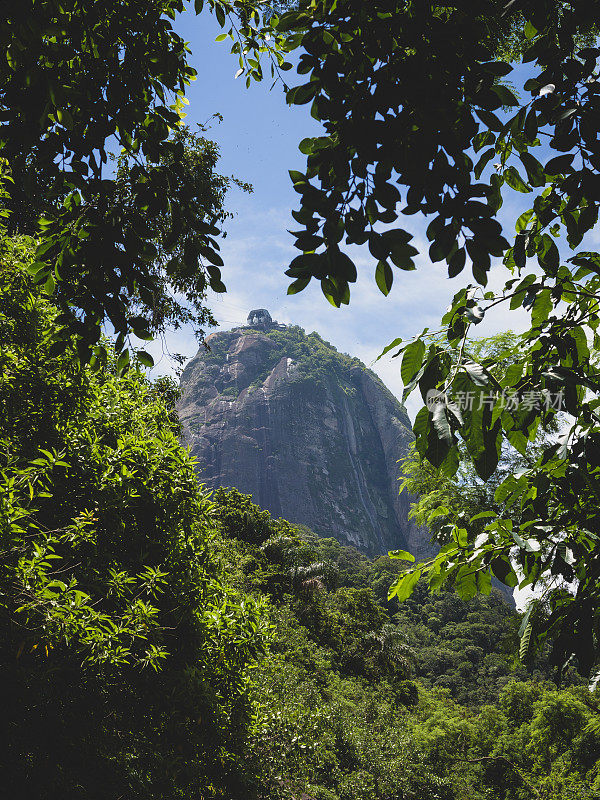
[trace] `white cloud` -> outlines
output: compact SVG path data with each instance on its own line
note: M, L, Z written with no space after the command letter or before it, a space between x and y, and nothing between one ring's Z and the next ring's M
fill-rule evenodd
M453 280L448 280L445 262L432 264L427 257L428 244L423 233L424 223L413 224L414 242L421 254L416 257L417 270L409 272L394 269L394 284L388 298L382 295L374 281L375 261L365 248L349 248L358 270L358 281L351 288L351 301L349 307L333 308L322 294L318 282L314 281L299 295L286 296L290 279L283 273L297 252L286 229L291 224L288 212L279 208L257 209L250 198L245 196L239 199L236 217L228 223L228 236L222 241L221 250L225 265L222 271L228 290L224 295L211 295L208 302L221 329L228 329L245 323L248 312L254 308L267 308L275 319L288 324L298 324L309 332L314 330L341 351L360 358L377 373L396 396L401 397L403 388L399 373L400 359L391 359L391 354L373 363L386 345L395 338L410 339L427 327L431 330L439 330L440 320L455 292L470 281L467 270ZM500 305L491 312L477 328L472 328L473 335L486 336L508 329L520 331L528 327L529 314L522 310L510 312ZM197 344L190 328L184 328L165 336L168 351L193 356L197 350ZM488 290L499 291L510 274L499 262L490 270ZM158 342L148 348L158 360L156 372L174 372L174 367L162 353ZM416 391L406 402L411 419L422 403Z

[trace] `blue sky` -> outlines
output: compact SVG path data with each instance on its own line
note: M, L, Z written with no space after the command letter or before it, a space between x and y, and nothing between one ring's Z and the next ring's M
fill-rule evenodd
M230 54L228 44L214 41L220 30L215 20L205 12L199 18L188 12L178 21L178 29L189 42L192 50L191 64L198 70L198 78L189 91L188 123L205 122L215 113L223 115L223 123L215 122L208 134L221 147L220 173L235 176L254 185L254 194L248 195L234 187L227 198L227 209L235 215L227 224L227 237L222 241L223 277L229 291L224 295L211 295L207 301L223 330L244 323L250 308L266 307L278 321L300 325L309 332L315 330L338 349L358 357L374 369L398 397L402 392L398 360L388 358L372 363L388 342L398 337L409 338L421 332L425 326L435 330L455 291L470 280L466 270L454 280L448 280L445 265L429 263L424 220L414 216L405 218L422 255L416 258L418 270L408 273L395 270L394 286L386 299L374 283L375 262L366 249L350 248L360 273L349 307L334 309L323 296L316 283L300 294L289 297L285 294L290 281L283 273L297 252L287 230L297 227L289 212L298 206L287 170L304 168L304 157L298 150L298 144L305 136L318 135L320 127L310 115L310 106L288 107L280 85L269 91L269 80L246 89L243 79L236 80L237 58ZM477 328L478 335L486 335L510 328L516 331L526 326L526 313L498 311ZM191 331L181 330L168 337L169 350L193 357L198 347ZM492 269L490 288L499 288L508 276L500 264ZM406 403L411 418L422 404L416 394ZM503 208L505 218L514 220L519 212L516 203ZM167 358L161 358L157 371L173 369Z

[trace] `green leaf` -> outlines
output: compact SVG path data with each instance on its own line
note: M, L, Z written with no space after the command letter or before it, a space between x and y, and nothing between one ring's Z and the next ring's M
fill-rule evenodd
M282 32L286 32L294 29L300 26L301 24L302 17L298 11L290 11L283 14L282 15L275 26L277 31Z
M519 156L526 169L530 185L536 187L540 187L545 185L546 179L544 168L540 162L535 157L525 151Z
M495 93L499 99L502 106L505 107L510 107L519 106L519 100L511 90L500 84L496 84L491 87L491 91Z
M549 288L545 288L537 294L533 304L531 317L532 321L532 327L538 327L547 320L553 305L551 297L551 291Z
M514 295L511 299L509 307L512 311L518 308L522 305L526 290L535 285L536 275L532 273L530 273L520 282L515 290Z
M528 20L527 20L524 27L524 35L528 40L532 40L537 34L537 30L533 24Z
M336 248L328 251L330 262L332 269L332 273L344 280L352 283L357 280L357 270L354 263L347 254Z
M470 524L480 519L495 519L497 516L496 512L490 511L484 511L476 514L470 518Z
M510 187L517 191L524 193L528 193L532 191L522 179L515 167L511 166L504 171L503 175L506 182Z
M395 266L406 271L410 271L416 269L412 256L417 255L419 251L411 245L398 242L399 243L392 244L390 256L389 257Z
M536 140L538 132L538 120L535 109L531 108L526 117L524 127L524 132L530 144L534 144Z
M477 590L477 582L476 575L472 566L470 565L466 565L461 567L455 579L455 589L457 593L462 600L469 600L476 596Z
M519 657L521 661L526 662L529 656L531 648L531 639L533 631L533 622L531 618L531 612L535 605L532 601L530 604L521 626L522 630L519 651Z
M389 557L393 559L397 559L411 562L415 562L415 556L407 551L400 549L396 549L388 553Z
M301 152L306 155L310 154L312 150L314 139L309 137L302 139L298 147Z
M521 431L515 430L507 432L507 437L510 442L521 455L525 455L527 450L528 439Z
M136 356L140 363L144 366L151 369L154 365L154 359L148 352L141 350L136 351Z
M130 354L128 349L124 349L120 354L117 360L116 364L117 374L122 375L127 368L130 362Z
M321 288L324 295L330 304L337 308L341 307L340 306L340 301L338 298L338 293L337 289L330 279L324 278L321 281Z
M500 132L504 129L504 125L500 119L491 111L476 108L475 113L479 118L490 130Z
M492 560L491 565L492 571L496 578L509 587L514 587L518 584L518 579L507 558L498 556Z
M484 595L490 595L492 586L491 579L491 573L489 570L477 571L477 591Z
M376 268L375 277L376 283L381 292L386 296L388 295L393 283L393 276L392 269L386 261L379 261Z
M319 90L320 86L319 82L315 81L313 81L291 89L287 94L287 99L288 103L298 105L308 103L315 97Z
M509 63L502 61L494 61L481 64L481 68L490 74L497 77L501 77L505 76L511 72L513 68Z
M446 406L441 403L436 403L433 408L432 415L432 422L439 439L449 443L454 441L446 407Z
M462 246L451 256L448 262L448 277L451 278L456 277L464 268L466 261L466 251Z
M426 350L425 344L421 339L417 339L406 347L403 355L401 367L401 377L405 386L409 384L421 367Z
M54 292L56 287L56 282L52 273L49 273L43 287L44 293L51 296Z
M402 345L402 338L395 338L391 343L386 346L380 354L379 354L375 360L377 361L387 354L391 350Z
M532 217L534 212L533 209L529 209L521 214L518 219L515 226L516 232L519 233L525 229Z
M571 164L574 158L574 153L558 156L547 162L544 168L545 174L552 176L565 173L571 171Z
M48 266L45 263L40 261L34 261L27 265L27 272L32 275L36 275Z
M402 602L409 598L414 590L421 576L421 570L417 570L402 574L394 586L392 586L388 594L388 600L390 600L394 597L397 597L398 601Z
M287 290L287 295L293 295L300 292L307 286L310 281L311 277L310 276L303 278L299 278L290 284Z
M489 162L496 154L495 147L491 147L482 154L474 168L474 175L478 181L484 169Z
M509 365L504 374L501 381L503 387L513 387L519 382L523 375L524 367L523 361Z
M481 387L486 387L490 384L490 379L484 368L478 363L471 361L467 361L462 364L464 370L474 385Z
M217 293L226 293L227 290L225 285L222 281L218 280L210 280L210 286L213 291Z
M211 248L203 245L198 245L198 250L202 256L212 264L220 267L224 266L223 260L219 254Z
M221 28L225 23L225 13L222 5L220 2L216 2L214 6L214 11L218 22Z

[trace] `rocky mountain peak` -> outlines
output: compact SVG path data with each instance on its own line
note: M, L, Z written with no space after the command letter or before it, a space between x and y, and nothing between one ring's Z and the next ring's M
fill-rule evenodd
M247 319L247 326L250 327L266 331L273 329L285 329L287 326L272 319L270 314L267 309L256 309L249 312Z
M183 393L178 408L185 440L198 460L200 479L210 487L231 486L251 495L260 506L295 523L305 524L321 536L332 536L373 556L400 547L422 556L431 551L428 534L408 519L410 497L398 494L399 460L405 455L413 436L405 409L374 374L357 359L341 353L315 333L306 334L302 328L276 323L265 308L250 311L247 326L213 334L206 339L210 350L201 349L185 368L181 381Z

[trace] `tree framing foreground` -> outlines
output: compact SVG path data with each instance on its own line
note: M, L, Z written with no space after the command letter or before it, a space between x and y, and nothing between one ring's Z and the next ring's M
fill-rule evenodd
M600 377L588 354L598 323L600 254L578 247L597 222L600 179L598 49L581 43L594 34L598 2L458 0L449 4L386 0L315 0L277 17L271 4L195 0L197 14L207 5L230 38L247 83L262 79L265 56L276 79L292 67L283 54L302 47L298 71L310 80L287 91L288 103L311 103L311 114L324 123L326 135L301 142L308 168L290 175L301 197L296 244L302 253L289 268L294 294L315 278L332 304L348 303L357 269L339 244L367 244L377 263L375 278L384 295L392 288L393 268L414 269L412 235L398 224L398 213L429 215L430 259L447 262L451 277L470 267L475 283L458 292L444 321L447 344L429 340L427 331L403 348L402 373L408 390L437 391L449 398L458 392L538 393L542 400L562 391L570 425L559 443L548 448L533 468L508 477L498 488L508 507L519 505L521 525L514 530L510 519L496 518L474 539L472 524L453 528L437 559L406 572L392 592L405 598L422 575L433 588L450 581L464 597L489 588L491 572L507 584L529 585L550 574L578 585L574 594L558 588L545 598L547 614L531 613L524 627L523 651L551 636L558 666L575 656L583 673L598 663L600 615L600 516L600 418L597 413ZM172 131L181 124L185 87L194 77L184 41L173 32L170 20L185 7L182 0L29 1L15 6L0 28L5 56L0 65L1 155L7 158L16 181L9 203L14 219L41 225L37 260L31 269L61 309L56 349L76 332L81 361L103 358L99 326L108 318L116 331L125 367L129 332L147 334L156 300L183 281L194 288L189 301L200 310L209 287L222 291L216 221L209 208L200 218ZM461 439L482 480L494 474L503 447L525 450L539 428L551 424L557 408L506 408L477 403L463 413L451 401L420 412L414 425L419 454L451 476L458 468ZM503 303L531 310L531 328L507 357L514 362L502 377L495 377L490 363L470 361L466 334L492 307ZM111 204L116 185L101 171L112 141L131 159L129 205L140 212L131 219ZM506 188L533 196L532 208L516 221L516 237L506 238L496 217ZM520 50L533 72L519 96L498 81L512 75L511 56ZM484 291L493 257L502 258L511 275L501 296ZM166 242L178 255L157 268L156 226L163 232L167 219L172 231ZM187 224L195 225L197 240L177 251ZM564 262L555 240L561 232L574 253ZM542 142L555 153L535 158Z
M129 363L128 337L131 333L144 340L184 322L191 322L201 339L204 327L214 322L204 301L208 291L223 292L218 239L224 218L223 199L230 180L214 173L218 151L212 143L183 129L186 88L197 74L188 63L189 49L171 23L185 8L183 0L29 0L11 4L0 25L0 156L6 161L12 181L7 202L9 232L37 236L40 245L30 270L62 312L57 321L55 354L68 350L71 336L76 335L80 361L106 363L108 355L100 337L103 323L116 333L121 368ZM116 170L108 163L113 153L120 154ZM142 354L146 364L151 365L151 356Z
M530 609L522 629L522 654L551 637L555 663L560 667L573 657L586 675L598 664L600 629L600 461L599 370L590 360L590 341L597 345L600 256L580 244L597 223L600 182L598 48L582 40L594 33L598 3L534 1L523 3L454 2L450 4L325 2L284 15L278 27L303 33L299 72L310 76L309 82L288 92L290 103L312 102L312 114L323 121L327 135L303 141L299 148L308 155L306 173L291 173L301 198L296 245L302 252L286 273L295 279L288 292L299 292L315 277L332 304L348 303L356 269L339 244L366 244L377 263L375 278L383 294L390 292L394 267L414 270L412 235L399 225L399 213L428 215L429 259L446 262L452 278L469 266L475 282L457 293L443 322L447 343L425 331L409 344L396 340L387 350L400 346L405 396L418 386L424 400L434 392L439 402L418 412L414 427L418 454L447 475L455 474L465 451L484 482L495 473L503 449L525 453L540 428L552 428L557 413L556 394L561 395L568 422L557 443L549 444L534 465L507 476L494 493L508 513L487 512L490 520L480 532L486 509L460 525L449 526L439 556L406 572L390 592L405 599L422 575L433 589L450 582L464 598L489 589L491 573L509 586L534 586L549 576L558 579ZM491 308L504 305L531 311L531 327L502 358L512 365L499 375L493 359L473 360L469 354L468 332ZM496 218L507 190L533 195L532 207L516 220L516 234L509 242ZM516 46L533 73L516 94L497 79L513 79L510 57ZM493 257L501 258L510 274L500 295L484 290ZM452 398L470 393L476 402L462 410ZM565 261L555 240L562 235L572 252ZM486 403L489 394L511 396L511 403ZM514 508L519 510L519 526L513 526Z

